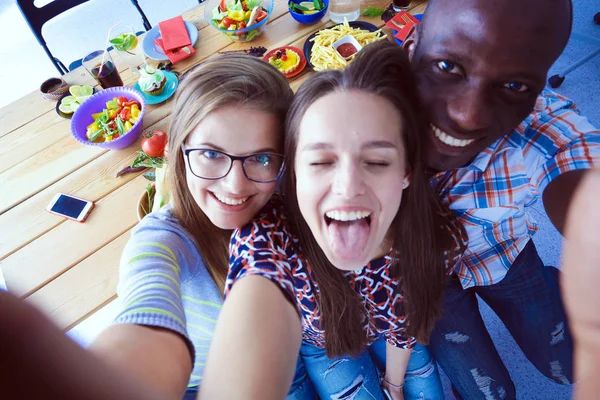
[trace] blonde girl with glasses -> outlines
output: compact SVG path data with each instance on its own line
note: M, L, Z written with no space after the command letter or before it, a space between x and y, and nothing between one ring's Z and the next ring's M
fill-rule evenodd
M287 80L276 70L261 60L241 55L229 55L207 61L186 77L177 92L169 133L169 157L168 178L172 188L172 203L159 211L146 216L134 230L122 256L120 269L119 296L122 306L114 323L96 339L91 348L120 368L125 368L139 377L163 399L194 398L202 381L203 367L223 300L222 296L228 267L228 242L233 230L246 224L271 198L283 167L283 122L293 94ZM291 394L301 398L307 383L303 381L291 389Z

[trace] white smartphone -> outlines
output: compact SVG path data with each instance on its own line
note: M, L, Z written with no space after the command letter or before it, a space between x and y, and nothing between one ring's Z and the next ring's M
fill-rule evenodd
M49 212L63 217L69 219L80 222L84 222L94 206L92 201L85 200L69 195L61 193L57 193L46 209Z

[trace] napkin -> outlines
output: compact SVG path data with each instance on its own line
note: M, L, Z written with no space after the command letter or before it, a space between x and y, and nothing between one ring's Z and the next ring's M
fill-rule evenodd
M185 24L181 16L178 16L158 23L162 38L164 49L169 50L191 45L191 41L188 34Z
M155 38L155 43L165 54L171 63L173 64L186 58L194 54L195 54L195 50L193 46L189 45L180 48L176 48L169 50L165 50L163 40L159 38Z
M386 23L385 25L398 32L393 36L403 42L409 34L413 26L420 24L420 21L411 14L405 11L401 11L395 16Z

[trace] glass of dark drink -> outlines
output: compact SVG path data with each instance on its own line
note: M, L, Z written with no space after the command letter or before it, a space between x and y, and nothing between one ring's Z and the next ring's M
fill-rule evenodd
M394 0L392 1L393 9L398 12L401 11L406 11L410 5L411 1L412 0Z
M117 86L123 86L122 80L112 58L108 51L99 50L91 53L83 58L82 62L87 71L91 74L104 89Z

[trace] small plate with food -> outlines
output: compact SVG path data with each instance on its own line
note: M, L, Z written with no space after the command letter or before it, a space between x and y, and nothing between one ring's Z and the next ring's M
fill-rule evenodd
M67 119L71 119L74 113L84 101L96 93L96 89L89 85L73 85L69 87L68 91L59 98L56 104L56 113L60 116Z
M133 87L142 93L147 104L152 105L162 103L171 97L176 91L179 82L177 76L169 71L156 69L146 66L139 70L140 74L140 77Z
M162 38L159 27L160 26L156 25L145 34L142 44L142 47L146 56L152 59L160 61L164 60L168 60L168 57L165 55L163 50L156 44L155 40L158 38ZM193 47L198 39L199 32L196 26L192 23L188 21L184 21L187 32L191 42L191 46Z
M314 33L307 38L304 44L303 50L309 66L316 71L322 71L330 69L343 69L352 61L361 48L372 42L385 39L386 35L376 26L370 23L363 21L354 21L350 22L346 22L322 29ZM345 43L351 43L356 51L351 51L350 45L341 46ZM336 43L342 47L339 52L337 46L333 47ZM345 55L340 54L341 50Z
M263 58L267 62L276 68L288 79L296 76L301 73L308 63L302 51L296 47L290 46L282 46L284 47L279 47L268 52Z

